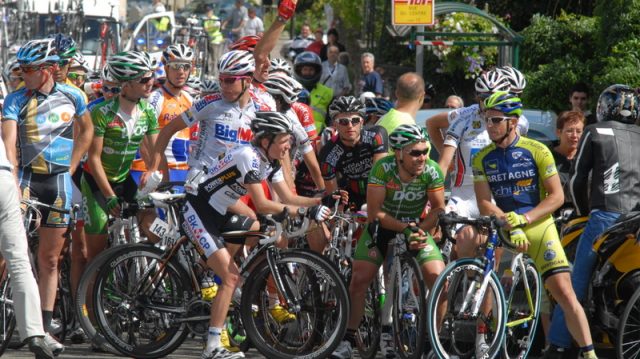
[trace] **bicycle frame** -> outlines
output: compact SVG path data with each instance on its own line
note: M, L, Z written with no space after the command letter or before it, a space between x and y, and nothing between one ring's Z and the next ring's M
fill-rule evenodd
M527 317L518 319L513 321L507 321L506 325L510 328L520 325L524 323L529 322L535 319L535 315L536 313L528 278L527 279L526 273L525 258L523 253L518 253L513 259L511 265L511 270L514 275L513 279L512 288L515 287L519 280L523 281L524 288L527 301L528 308L530 313ZM517 272L521 275L516 275ZM507 308L508 310L511 308Z

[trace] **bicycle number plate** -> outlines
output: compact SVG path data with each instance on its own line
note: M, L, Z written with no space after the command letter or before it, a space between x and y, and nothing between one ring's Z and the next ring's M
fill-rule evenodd
M159 218L156 218L150 227L151 232L161 238L164 238L169 232L169 224Z

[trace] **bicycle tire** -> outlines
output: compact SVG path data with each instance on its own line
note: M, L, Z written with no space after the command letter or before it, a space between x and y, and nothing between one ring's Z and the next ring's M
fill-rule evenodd
M6 274L0 283L0 356L2 356L11 343L11 339L16 326L15 312L12 300L12 297L9 274Z
M401 281L394 284L392 318L396 345L400 357L404 359L416 359L421 358L424 351L426 324L426 288L421 270L417 262L412 254L405 252L399 258L401 271L400 275Z
M269 312L267 281L271 274L266 258L261 259L252 269L245 281L241 301L241 314L247 335L257 350L268 358L298 358L302 356L324 358L330 355L342 339L346 330L350 307L348 292L341 276L335 268L319 255L310 251L296 250L282 250L278 253L276 264L283 279L302 302L294 320L286 323L278 323Z
M640 325L640 288L635 291L631 297L626 303L618 324L618 334L616 338L615 349L616 347L616 357L619 359L636 358L640 358L640 332L637 330Z
M74 303L74 308L76 319L87 337L88 342L92 343L92 345L117 356L119 353L114 347L109 344L101 333L97 331L96 323L92 320L93 312L93 302L91 297L95 281L95 277L107 259L109 259L116 247L103 251L90 262L85 269L79 282ZM136 244L129 247L133 250L139 246L147 248L148 244Z
M365 297L365 305L364 314L357 332L356 343L359 355L363 359L372 359L376 357L379 345L381 330L381 314L384 297L381 298L379 289L380 287L377 276L369 287Z
M460 304L467 290L474 292L477 276L483 277L484 267L478 259L462 259L450 263L438 277L427 299L427 320L429 339L433 353L439 358L470 358L475 356L475 345L477 317L457 315L460 309ZM492 272L487 288L493 296L491 303L491 319L488 323L489 331L486 335L486 343L490 345L485 357L491 359L497 356L501 349L505 334L506 318L506 307L504 295L500 282L496 274ZM447 299L447 305L444 317L438 323L437 312L438 303L445 295ZM472 274L472 279L468 274Z
M532 297L533 307L533 314L531 311L524 286L524 282L520 279L522 275L520 267L517 267L513 275L513 285L507 297L507 323L515 320L533 315L533 319L520 325L507 328L503 348L503 357L508 359L513 358L526 358L533 344L539 320L540 309L542 290L542 281L533 261L528 258L525 264L525 273L530 289L529 291Z
M165 357L177 349L189 334L187 323L179 320L181 316L187 315L187 305L191 298L186 296L195 294L189 274L176 258L169 261L163 266L156 265L164 256L164 251L158 248L149 246L132 249L133 245L121 245L114 250L98 273L92 296L95 304L94 309L98 326L105 338L117 351L126 356L145 359ZM147 280L145 287L150 288L151 292L140 292L136 285ZM145 277L140 277L141 272Z

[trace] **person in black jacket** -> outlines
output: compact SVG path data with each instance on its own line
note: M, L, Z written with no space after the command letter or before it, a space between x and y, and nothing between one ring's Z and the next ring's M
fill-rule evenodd
M578 215L583 216L589 214L589 220L579 240L572 275L572 283L578 300L585 300L593 271L597 263L597 255L592 248L594 241L624 213L631 212L640 200L640 159L637 155L640 142L640 126L637 125L640 112L640 97L634 89L624 85L613 85L604 90L599 98L597 108L597 123L586 127L578 147L578 151L570 172L569 189ZM552 346L545 356L550 358L557 357L562 354L561 348L570 348L571 338L565 324L564 314L559 307L555 307L549 338ZM589 173L592 179L589 185ZM567 313L568 318L573 314Z

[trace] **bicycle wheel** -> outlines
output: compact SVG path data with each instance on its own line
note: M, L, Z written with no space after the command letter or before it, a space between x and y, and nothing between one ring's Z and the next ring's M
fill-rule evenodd
M316 254L308 251L296 250L281 250L277 256L276 268L289 292L288 299L297 303L287 310L295 315L295 319L281 322L277 321L270 312L270 304L278 304L286 306L282 293L276 293L272 285L267 282L271 274L266 257L254 266L244 284L241 302L241 313L246 332L252 343L262 354L269 358L328 357L337 346L344 336L349 315L349 305L348 292L340 275L334 267Z
M119 354L117 350L107 342L103 335L97 331L97 325L95 320L92 294L94 287L96 276L103 265L110 258L114 251L118 250L118 247L113 247L102 252L91 261L85 269L78 285L74 305L74 309L78 323L83 330L89 341L95 346L115 355ZM133 250L150 247L148 244L132 244L129 248Z
M426 288L424 282L422 273L418 264L414 257L409 253L404 253L399 257L400 265L399 281L395 282L393 293L393 303L392 318L396 343L400 357L407 359L414 359L421 358L424 351L424 340L426 325L426 314L424 310L426 306Z
M6 272L4 277L0 283L0 355L1 357L10 344L13 333L16 326L16 322L10 283L10 278Z
M532 346L539 321L540 305L542 289L542 285L540 276L533 262L529 258L525 263L524 274L521 267L517 267L513 275L512 287L507 296L507 328L503 348L503 356L506 358L526 358ZM527 318L531 318L517 325L509 324L519 320L524 320ZM528 286L529 290L525 289L525 284ZM530 296L531 304L529 304L529 297Z
M637 289L626 303L625 308L619 320L618 334L616 340L616 355L618 359L640 358L640 289Z
M474 298L484 278L484 268L478 259L463 259L450 263L438 277L427 300L427 321L429 337L432 349L438 358L471 358L475 356L475 348L478 322L483 320L487 327L487 332L485 336L485 343L489 345L485 358L494 358L501 350L505 332L506 319L505 298L497 275L493 272L488 281L487 290L483 297L479 315L475 315L469 310L476 302ZM446 306L443 311L440 305ZM441 319L438 313L443 313Z
M187 327L188 303L195 292L189 275L181 264L176 260L162 263L164 252L159 248L151 247L131 249L132 245L122 245L115 250L97 275L93 293L96 321L106 340L123 355L138 358L156 358L163 357L171 353L182 343L189 332Z
M365 305L364 314L357 333L356 341L358 352L361 358L366 359L375 359L378 349L381 332L381 310L384 300L380 295L378 279L376 278L369 287L365 299Z

